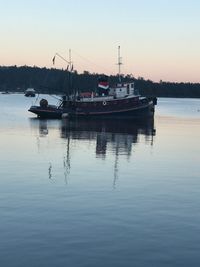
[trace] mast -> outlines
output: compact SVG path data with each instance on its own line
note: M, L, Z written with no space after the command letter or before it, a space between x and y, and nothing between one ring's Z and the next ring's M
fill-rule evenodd
M72 76L73 66L71 58L71 49L69 49L69 66L68 64L69 70L69 91L68 98L69 100L69 95L72 94L72 90L73 92L72 87Z
M118 72L119 80L121 83L121 72L122 58L120 55L120 46L118 46L118 64L117 62L118 68Z
M69 49L69 64L70 71L71 73L72 69L73 64L71 58L71 49Z
M69 99L69 95L72 94L72 77L73 67L73 63L71 59L71 49L69 49L69 60L67 60L62 56L60 54L56 53L55 54L53 58L53 64L55 64L55 58L58 57L67 63L67 70L69 74L69 90L67 91L70 91L66 93L67 98Z

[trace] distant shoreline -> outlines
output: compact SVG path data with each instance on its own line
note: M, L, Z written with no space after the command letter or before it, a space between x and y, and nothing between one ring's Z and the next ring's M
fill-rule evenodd
M23 66L19 67L15 66L0 66L0 92L15 92L22 93L29 87L33 87L37 93L52 94L64 94L69 88L69 72L65 70L52 69L35 67ZM137 79L131 75L127 75L122 77L122 82L127 82L134 79L135 87L141 95L148 96L164 97L173 98L200 98L200 83L188 83L179 82L181 83L159 81L159 83L148 80L143 79L142 77ZM103 74L85 72L80 74L75 71L72 75L73 83L73 87L78 89L83 92L88 91L94 91L97 86L98 77ZM111 85L118 81L118 75L114 76L109 76L109 81Z

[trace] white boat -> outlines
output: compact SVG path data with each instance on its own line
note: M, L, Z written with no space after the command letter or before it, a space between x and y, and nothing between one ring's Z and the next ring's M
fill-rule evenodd
M25 92L25 96L28 97L35 97L36 92L35 92L34 88L28 88Z

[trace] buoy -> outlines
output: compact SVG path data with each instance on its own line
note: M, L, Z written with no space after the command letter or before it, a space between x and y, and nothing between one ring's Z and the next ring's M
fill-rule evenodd
M41 99L40 102L40 106L44 108L46 108L48 105L48 101L45 99Z

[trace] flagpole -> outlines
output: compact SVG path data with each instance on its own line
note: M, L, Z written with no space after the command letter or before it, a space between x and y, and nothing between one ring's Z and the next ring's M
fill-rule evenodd
M120 53L120 46L118 46L118 73L120 83L121 81L121 65L122 65Z
M70 69L70 71L72 66L71 57L71 49L69 49L69 59Z
M72 82L71 67L71 49L69 49L69 73L68 71L69 77L69 88L68 99L69 101L69 97L72 93Z

